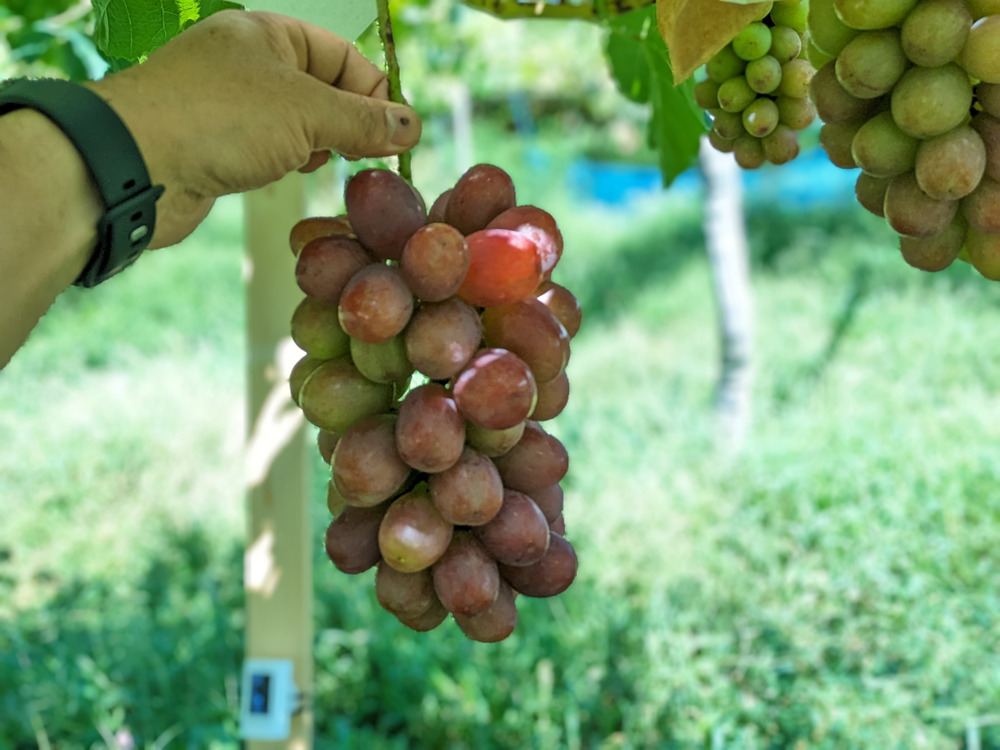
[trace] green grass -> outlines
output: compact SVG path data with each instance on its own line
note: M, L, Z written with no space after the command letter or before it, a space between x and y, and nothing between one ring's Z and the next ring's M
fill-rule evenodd
M1000 748L1000 733L987 721L1000 701L999 595L1000 471L995 449L1000 443L1000 296L964 265L933 276L905 267L886 229L853 207L796 215L757 209L750 215L757 334L754 430L742 455L717 453L712 398L719 353L698 205L666 196L620 210L580 204L556 178L572 154L572 143L534 163L535 143L500 138L484 158L512 167L522 200L550 208L561 220L567 243L560 277L584 302L585 324L572 346L570 408L552 426L571 451L566 518L581 564L578 581L556 600L521 601L518 631L501 645L473 644L448 624L429 634L411 634L376 606L370 573L343 577L321 559L323 465L315 458L317 748L960 748L971 737L984 748ZM241 657L243 501L240 490L243 368L239 201L229 200L181 247L151 254L124 276L96 290L64 295L0 378L0 748L105 746L124 727L145 747L235 747L236 678ZM429 158L414 165L418 185L431 197L453 177L432 171Z

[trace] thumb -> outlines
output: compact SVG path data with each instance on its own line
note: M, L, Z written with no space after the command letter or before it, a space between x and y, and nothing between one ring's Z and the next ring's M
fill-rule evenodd
M319 105L309 112L310 121L307 125L314 150L331 150L347 156L363 158L394 155L412 148L420 138L422 125L419 115L409 106L325 86L325 96L310 99Z

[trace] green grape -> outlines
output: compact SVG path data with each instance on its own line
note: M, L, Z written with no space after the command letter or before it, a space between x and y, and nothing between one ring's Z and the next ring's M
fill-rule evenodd
M718 97L719 83L708 78L696 83L693 88L693 93L697 106L705 110L713 109L718 107Z
M350 338L350 352L352 360L361 374L371 381L378 383L394 383L412 375L414 368L407 356L405 338L400 334L385 341L374 343L365 342L359 339Z
M835 60L835 55L830 55L819 48L813 41L810 36L806 38L806 51L805 58L809 60L814 66L817 69Z
M783 65L799 57L802 49L802 39L799 33L795 29L785 25L776 25L771 28L772 40L768 53Z
M291 336L294 342L309 355L321 359L331 359L347 353L349 349L349 338L340 325L336 305L326 303L306 295L295 309L291 321Z
M803 130L814 122L816 115L816 106L810 98L794 98L779 95L775 100L779 113L779 122L795 130Z
M392 401L392 385L374 383L363 376L352 363L348 355L326 361L310 373L303 383L299 393L299 402L306 419L318 427L334 432L343 432L357 421L367 416L387 411Z
M836 57L847 43L857 35L859 31L850 27L844 23L836 13L833 0L809 0L809 31L811 43L821 51L832 57Z
M713 130L717 131L720 137L727 140L731 140L736 138L742 134L744 130L741 113L735 112L728 112L724 110L719 110L714 114Z
M748 63L744 74L751 89L760 94L767 94L776 90L783 81L783 69L777 58L766 55Z
M804 59L796 59L782 66L780 85L778 89L780 94L794 98L803 98L807 97L812 79L816 72L811 62Z
M740 112L756 99L756 94L750 86L745 77L741 75L727 80L720 85L718 95L720 108L728 112Z
M772 132L778 124L779 115L777 106L773 100L765 97L755 99L748 107L743 110L742 116L745 129L750 135L760 138Z
M861 99L848 92L838 79L835 70L835 62L831 61L817 70L810 84L810 94L818 114L824 122L842 124L864 122L886 105L884 99Z
M967 224L960 213L952 221L942 232L924 238L900 237L900 251L905 262L916 268L931 272L943 270L954 262L967 239Z
M725 46L706 63L705 67L708 78L716 83L720 84L733 77L742 74L747 63L733 51L732 43Z
M875 30L888 28L900 24L914 6L918 0L834 0L834 7L839 18L849 27L864 30Z
M1000 180L1000 119L986 112L981 112L972 118L969 124L979 135L984 144L986 156L985 174L995 180Z
M853 158L851 146L860 125L853 123L844 124L828 122L820 128L819 141L831 162L837 167L845 169L852 169L858 167Z
M986 147L980 135L971 126L963 125L947 133L927 139L921 142L916 153L915 172L918 183L923 191L933 198L942 199L959 199L971 193L978 185L985 171L986 163Z
M958 201L938 200L930 197L921 190L913 172L908 172L892 178L886 192L884 205L885 217L889 225L899 234L914 237L929 237L943 231L953 220L958 209Z
M745 169L756 169L763 165L766 161L766 156L760 139L753 136L748 133L745 133L735 140L733 154L738 165Z
M1000 182L985 176L973 191L961 200L961 209L971 228L985 234L991 234L1000 233Z
M923 0L910 13L902 23L901 32L901 41L905 54L913 63L926 67L935 67L953 61L962 50L972 24L972 18L963 0Z
M910 64L903 51L898 28L863 32L849 42L837 57L835 67L837 78L846 90L855 97L866 99L876 98L890 92Z
M722 153L731 153L735 147L735 139L729 139L723 137L713 128L708 131L707 137L711 146L716 150Z
M976 98L984 111L994 117L1000 118L1000 84L995 84L980 82L975 88L975 92Z
M986 16L1000 14L1000 0L965 0L967 6L973 19L976 20Z
M891 94L891 111L898 126L905 132L919 138L925 138L944 133L963 123L967 117L972 103L972 87L967 73L955 63L933 68L913 67L906 71Z
M987 83L1000 83L1000 15L990 15L979 19L972 25L967 39L960 53L959 62L971 76Z
M878 114L861 126L853 139L851 148L854 161L863 171L875 177L889 178L914 168L919 140L903 132L895 123L890 112L886 111Z
M1000 234L986 234L970 227L965 236L965 250L969 255L969 261L976 270L991 281L1000 281Z
M858 175L855 186L855 195L859 204L869 212L878 217L884 217L884 199L891 178L878 178L863 172Z
M779 123L772 132L763 137L761 141L766 159L773 164L780 165L791 161L799 154L800 148L797 134L792 128Z
M995 281L1000 281L1000 234L992 233L983 233L970 226L966 235L964 248L968 255L970 262L977 271L986 278Z
M758 21L749 24L741 30L731 42L733 50L740 58L749 61L759 58L766 54L770 47L772 41L770 28L762 22Z
M809 9L809 0L799 0L795 1L783 1L775 2L770 13L770 18L775 27L789 27L799 34L805 34L807 26Z

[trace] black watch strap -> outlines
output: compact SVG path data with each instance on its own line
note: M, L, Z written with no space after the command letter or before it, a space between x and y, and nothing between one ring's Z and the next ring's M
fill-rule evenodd
M151 240L155 224L155 202L165 190L162 186L152 186L145 163L132 135L114 110L97 94L83 85L56 79L19 79L0 89L0 115L21 108L33 108L45 115L65 133L83 159L103 199L106 211L98 223L96 249L74 285L92 287L131 264Z

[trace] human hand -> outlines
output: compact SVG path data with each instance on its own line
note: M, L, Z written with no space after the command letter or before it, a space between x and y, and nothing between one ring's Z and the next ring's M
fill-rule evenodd
M355 158L394 155L413 147L421 135L420 117L409 107L389 102L386 76L348 41L314 25L273 13L231 10L218 12L191 27L149 56L148 61L89 85L112 105L131 130L145 158L153 183L167 187L157 204L157 224L150 247L162 247L181 241L204 219L218 196L260 188L295 170L310 172L325 163L333 151Z

